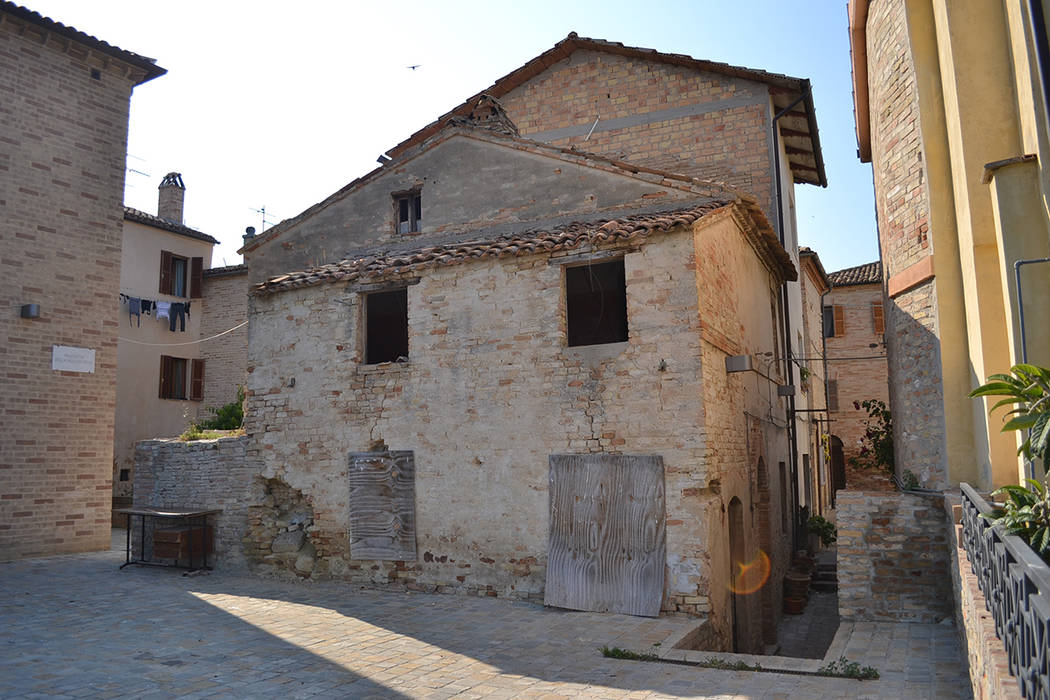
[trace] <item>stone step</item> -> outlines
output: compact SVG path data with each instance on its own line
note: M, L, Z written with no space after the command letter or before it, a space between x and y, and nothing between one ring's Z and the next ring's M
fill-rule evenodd
M811 585L811 590L815 592L830 593L838 591L838 585L837 581L813 581Z

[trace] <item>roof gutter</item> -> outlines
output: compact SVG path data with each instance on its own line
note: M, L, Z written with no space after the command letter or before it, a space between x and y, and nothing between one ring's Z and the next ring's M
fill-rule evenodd
M869 0L849 0L848 9L849 31L856 133L858 148L857 154L861 162L871 162L870 129L870 115L868 97L868 72L866 38L866 26L869 8Z

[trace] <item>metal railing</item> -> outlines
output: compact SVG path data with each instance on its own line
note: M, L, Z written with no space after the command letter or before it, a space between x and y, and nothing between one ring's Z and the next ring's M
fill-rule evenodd
M1030 700L1050 700L1050 567L1019 537L1007 534L1002 527L993 525L982 514L990 514L993 509L972 487L964 483L960 485L963 494L962 505L963 545L995 623L996 634L1005 646L1010 672L1017 680L1023 697Z

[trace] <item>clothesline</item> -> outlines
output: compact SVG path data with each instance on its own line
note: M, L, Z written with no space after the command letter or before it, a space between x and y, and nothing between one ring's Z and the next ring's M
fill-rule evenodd
M177 343L152 343L144 342L118 336L118 340L141 345L161 347L169 347L189 345L206 342L230 333L246 325L249 321L244 321L236 326L207 338L192 341Z

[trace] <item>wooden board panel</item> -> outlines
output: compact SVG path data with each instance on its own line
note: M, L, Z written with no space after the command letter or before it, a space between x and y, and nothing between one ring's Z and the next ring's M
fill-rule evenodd
M410 451L391 451L387 452L353 453L349 455L349 512L351 557L357 559L408 561L416 561L414 477L414 453Z
M655 617L659 614L664 586L666 535L664 475L662 457L653 455L639 456L598 454L594 455L550 455L550 528L544 604L578 610L622 613Z

